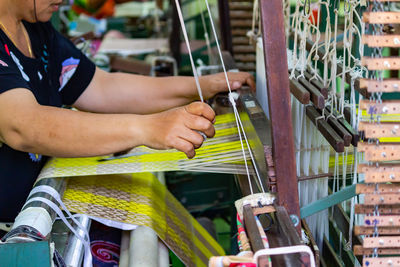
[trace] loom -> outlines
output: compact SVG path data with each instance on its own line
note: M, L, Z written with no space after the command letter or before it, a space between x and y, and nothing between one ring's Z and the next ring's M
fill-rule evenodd
M369 12L362 15L367 3L356 1L333 1L298 2L291 8L290 1L271 0L263 1L250 1L219 1L222 41L222 48L232 53L239 69L256 71L257 80L257 97L243 89L237 102L238 111L249 141L250 152L246 150L246 161L243 157L233 119L226 114L229 107L216 103L214 108L222 114L217 122L217 135L215 140L208 140L198 152L198 158L189 161L176 151L158 152L145 148L138 148L121 157L100 157L83 160L78 167L74 159L52 159L44 169L37 185L49 184L58 190L65 187L63 180L49 179L56 177L84 176L93 174L116 175L139 172L181 170L235 173L243 196L254 195L255 204L250 200L237 204L239 212L238 225L243 254L211 259L210 264L221 260L226 265L242 262L250 262L265 266L311 266L310 251L306 249L304 235L308 236L313 258L318 265L351 266L359 262L366 266L395 266L398 262L398 231L398 188L397 184L399 152L396 142L400 130L397 116L400 105L398 100L382 100L382 93L398 92L398 73L391 78L382 79L387 72L397 70L400 63L396 57L382 57L382 47L398 48L400 42L394 24L400 23L396 12L389 12L393 6L387 1L372 1L368 3ZM78 193L95 185L101 178L89 177L83 185L72 182L64 197L68 209L77 213L90 213L91 208L87 206L79 207L78 198L85 196ZM264 189L275 193L273 202L259 208L256 195ZM264 224L254 214L270 214L274 224L267 232L259 226ZM186 258L185 265L198 266L207 264L204 260L195 258L202 253L195 251L193 258ZM245 46L234 34L244 34L251 45ZM243 20L245 10L253 12L251 24ZM250 168L251 179L246 174L244 162L257 166ZM121 216L122 226L132 224L130 218ZM75 236L71 243L82 248L82 241ZM339 13L343 13L343 29L338 27ZM154 247L158 246L155 232L150 231ZM229 152L221 153L226 148L219 145L223 142L229 142ZM54 212L50 212L51 216L46 217L43 221L54 221ZM89 220L82 216L81 223L87 228ZM131 186L132 181L121 178L120 182ZM249 33L242 28L247 23L252 27ZM374 49L372 53L364 50L364 44ZM255 179L255 168L259 171L261 179ZM229 103L229 97L221 97L222 103ZM165 247L160 246L159 255L164 255ZM159 236L163 236L162 226L156 231ZM248 62L255 59L257 63L252 67ZM174 34L178 32L179 24L175 24ZM31 201L26 209L34 204L45 205ZM150 179L160 191L159 183ZM255 161L251 163L250 154L254 155ZM237 16L243 21L232 21ZM369 52L372 57L361 57ZM206 249L197 244L199 251ZM219 252L216 245L211 250ZM196 225L197 232L204 233ZM328 234L332 230L340 234ZM335 239L329 242L328 235ZM179 210L178 204L171 204ZM351 256L351 246L355 252ZM179 40L178 34L173 40Z

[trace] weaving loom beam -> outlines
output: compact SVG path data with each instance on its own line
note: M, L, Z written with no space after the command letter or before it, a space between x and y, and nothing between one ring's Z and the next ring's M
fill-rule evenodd
M350 146L352 140L352 136L338 121L335 117L331 116L329 116L327 120L327 121L329 124L343 140L344 142L344 146L346 147Z
M350 199L356 195L355 188L356 188L355 184L347 187L326 197L318 200L306 206L305 206L300 209L301 214L301 218L305 218L325 209L336 205L346 200Z
M396 214L400 215L400 206L399 204L395 205L383 204L384 205L379 205L378 210L380 214ZM374 211L376 206L372 205L356 204L355 207L355 213L358 214L372 214Z
M368 161L372 162L381 161L389 161L400 160L400 144L396 143L391 144L383 143L379 144L381 145L373 144L363 143L365 142L359 144L359 152L364 152L365 160Z
M261 237L259 233L257 224L255 219L254 216L252 208L250 205L247 205L243 206L243 218L244 226L248 235L249 240L253 251L254 253L265 248ZM263 256L261 257L260 257L257 264L260 266L269 266L269 261L268 256Z
M342 117L338 117L339 115L337 111L333 110L333 113L337 119L340 123L352 137L351 142L351 144L355 147L357 147L359 139L359 135L357 131L353 128L347 120ZM331 114L331 108L332 107L328 106L326 108L329 114L330 112Z
M395 79L391 78L393 79L385 79L381 81L374 80L368 79L360 79L360 87L366 90L370 93L381 92L387 93L396 92L400 92L400 81L399 79Z
M385 100L380 103L373 102L369 100L361 100L359 104L359 108L363 110L367 110L369 115L370 114L399 114L400 112L400 101L398 100Z
M400 165L398 164L386 163L373 166L375 165L359 164L358 167L358 172L360 173L364 173L365 175L365 182L368 183L375 183L396 182L400 182Z
M400 137L400 123L398 122L382 122L378 124L374 123L366 122L360 122L359 125L358 130L364 132L364 137L367 138L371 138L373 139L385 137Z
M362 42L370 47L400 47L400 35L364 35L362 38Z
M355 245L353 250L355 255L372 255L374 250L375 249L369 248L363 248L363 246L361 245ZM396 255L400 254L400 249L398 248L378 248L377 250L377 254L380 255Z
M357 235L373 235L375 231L376 230L377 230L378 234L381 235L400 235L400 228L398 227L379 227L376 229L375 228L374 226L360 226L358 225L354 227L354 234Z
M344 141L328 123L324 118L319 118L322 116L321 115L314 106L307 106L306 109L306 114L311 121L317 128L324 137L334 149L336 152L341 153L339 152L344 152Z
M300 217L298 191L294 145L293 131L291 117L289 81L284 22L282 0L276 0L264 1L260 0L259 5L261 14L262 36L264 47L264 55L266 70L269 110L272 134L272 145L277 184L278 204L285 207L289 215ZM297 231L300 232L300 224L297 224Z
M301 103L306 105L309 104L310 100L310 92L301 84L296 80L294 79L290 79L290 91L293 96Z
M320 81L315 78L313 78L313 75L307 71L304 71L304 74L307 80L317 88L326 100L328 98L329 90L326 86L323 85Z
M361 62L361 64L365 66L370 70L398 70L400 67L400 58L396 57L386 57L380 58L362 57Z
M383 24L400 23L400 16L399 12L364 12L363 15L363 22L373 24Z
M302 75L297 71L295 71L295 75L301 77L299 77L298 80L304 87L304 88L310 92L310 98L312 103L319 109L323 109L325 106L325 97L321 94L320 90L316 87L309 81L302 77L299 75Z
M400 257L389 257L381 258L367 257L363 259L363 266L370 267L393 266L399 266L400 264Z

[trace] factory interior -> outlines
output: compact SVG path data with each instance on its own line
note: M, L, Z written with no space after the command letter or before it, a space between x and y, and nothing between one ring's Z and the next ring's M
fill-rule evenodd
M72 143L62 147L76 149L76 153L50 153L27 149L33 161L44 158L36 179L20 206L8 199L6 205L19 207L14 221L2 221L0 204L0 267L91 267L165 267L198 266L221 267L277 267L400 266L400 0L65 0L54 8L50 21L53 28L82 55L80 62L74 56L63 62L62 68L49 66L62 72L59 91L63 98L71 86L92 88L89 83L92 76L103 74L130 75L117 77L145 77L142 81L186 81L195 95L183 109L197 105L216 115L194 114L210 124L213 132L192 127L191 134L201 138L199 145L194 145L194 155L174 145L164 146L138 142L111 150L107 144L125 120L115 122L114 118L126 118L111 110L107 120L77 128L66 119L67 131L82 138L89 148L95 139L93 153ZM3 90L5 68L15 62L25 79L24 73L11 52L12 60L6 62L0 50L0 98L16 90ZM69 112L91 114L82 103L90 94L85 92L76 100L58 107ZM7 140L0 115L0 169L7 168L1 150L13 146ZM2 35L7 36L18 50L25 39L14 41L3 22L0 2L1 50L3 46ZM159 82L156 96L179 87L179 83ZM96 72L86 79L79 68L84 62L84 56ZM154 136L169 122L169 117L152 124ZM143 97L140 107L159 102L153 97ZM109 135L105 140L92 136L87 128ZM144 83L135 90L144 96L149 90ZM15 178L0 175L1 187ZM119 94L122 81L107 89ZM35 12L44 1L35 0ZM65 53L61 46L51 53ZM29 55L33 57L28 38ZM35 43L29 31L33 49Z

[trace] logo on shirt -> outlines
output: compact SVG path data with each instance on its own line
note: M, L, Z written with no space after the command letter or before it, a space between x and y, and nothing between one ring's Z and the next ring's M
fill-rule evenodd
M38 154L29 153L29 155L32 161L37 162L38 162L42 159L42 155Z
M0 65L5 66L3 67L8 67L8 64L1 60L0 61Z
M28 82L30 81L30 80L28 76L24 71L24 69L19 60L14 54L14 53L10 51L10 54L14 62L15 62L19 69L24 79Z
M79 64L80 60L75 58L71 57L62 62L62 69L61 74L59 79L60 83L60 87L59 90L60 92L71 78L75 72Z

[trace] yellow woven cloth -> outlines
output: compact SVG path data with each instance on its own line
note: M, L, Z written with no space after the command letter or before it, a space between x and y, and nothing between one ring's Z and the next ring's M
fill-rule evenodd
M225 114L217 116L215 125L216 131L216 136L205 141L202 147L196 150L196 157L192 159L188 159L185 154L176 150L165 150L163 151L155 150L145 147L138 147L134 149L126 156L109 160L110 156L102 157L74 158L53 158L49 160L42 170L38 178L39 180L45 178L65 177L95 175L110 174L136 173L143 172L176 171L180 170L222 173L232 173L245 174L246 172L244 165L242 147L237 131L235 119L233 114ZM248 152L245 143L244 145L246 156L248 156Z
M64 194L64 203L70 211L124 223L145 226L152 228L164 242L182 261L187 266L207 266L209 258L214 255L224 255L224 251L220 246L157 179L153 174L148 173L129 175L113 175L93 176L69 179L67 188Z

